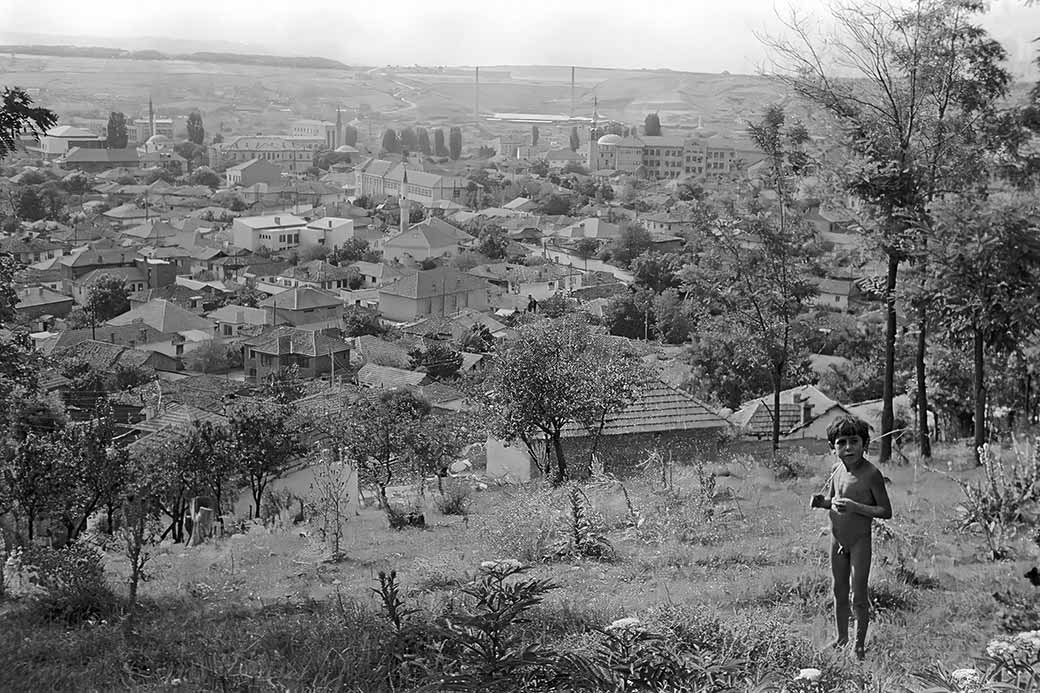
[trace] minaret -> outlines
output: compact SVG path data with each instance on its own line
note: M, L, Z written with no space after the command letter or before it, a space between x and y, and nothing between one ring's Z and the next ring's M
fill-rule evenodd
M479 79L479 66L475 66L474 100L474 122L479 124L480 117L479 114L479 90L480 86Z
M399 232L403 233L408 230L410 215L410 208L409 201L406 195L407 179L407 162L402 162L403 173L399 198Z
M150 96L149 101L149 117L150 137L156 135L155 128L155 121L153 105L152 99Z
M344 143L343 128L341 109L337 105L336 114L336 127L334 144L333 149L338 147Z

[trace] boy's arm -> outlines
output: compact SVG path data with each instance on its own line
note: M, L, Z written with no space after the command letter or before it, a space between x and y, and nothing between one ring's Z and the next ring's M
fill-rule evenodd
M868 517L880 519L890 519L892 515L892 508L883 476L880 470L876 470L871 476L870 489L875 505L868 505L854 501L846 500L846 508L851 511Z

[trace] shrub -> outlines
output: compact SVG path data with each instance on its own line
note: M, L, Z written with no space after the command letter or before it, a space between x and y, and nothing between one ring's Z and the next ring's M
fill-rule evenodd
M586 557L609 561L615 560L617 555L611 543L599 532L593 517L593 510L588 497L577 484L572 484L568 492L569 509L565 536L553 546L545 558L556 559L570 557Z
M435 504L439 512L445 515L456 515L467 516L471 507L473 490L467 483L456 480L450 480L440 485L440 492L435 499Z
M813 471L805 462L802 457L785 450L776 450L765 462L765 466L773 472L777 480L784 481L795 479L811 475Z
M488 550L506 554L528 563L541 560L547 551L556 530L557 523L552 510L558 499L553 490L535 482L503 490L499 497L498 512L481 517L477 525L481 533L482 542Z
M47 547L31 547L17 551L15 561L21 563L34 577L34 581L40 588L32 599L30 613L44 620L62 622L68 625L74 625L93 618L107 618L116 612L119 600L106 582L102 555L96 548L84 543L76 543L58 550Z

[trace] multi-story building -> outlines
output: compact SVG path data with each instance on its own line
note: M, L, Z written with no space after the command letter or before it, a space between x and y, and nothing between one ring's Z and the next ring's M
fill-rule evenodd
M463 197L468 181L463 178L441 175L408 168L405 175L405 166L401 163L375 159L371 159L355 169L359 194L369 197L381 198L389 196L400 197L403 189L405 199L427 205L440 200L460 202Z
M611 170L658 179L671 179L687 177L717 178L730 176L744 170L749 165L763 156L749 146L745 147L719 138L684 138L677 136L643 136L631 135L624 137L614 134L608 134L590 141L586 149L586 159L591 170Z
M305 120L294 121L291 125L291 137L318 140L324 141L324 148L332 150L339 146L339 141L336 124L331 122L316 120Z
M211 166L230 166L256 159L264 160L279 165L283 171L293 174L301 174L314 165L314 153L324 148L325 144L324 139L278 135L235 136L222 143L214 144L209 146L210 162Z
M105 139L84 128L63 125L49 129L40 138L38 147L30 147L29 150L35 150L46 159L56 159L65 155L74 148L87 149L103 149L106 143Z
M235 246L253 251L263 246L272 251L278 251L300 246L300 233L307 225L307 220L288 214L281 215L242 217L234 219L232 226L232 241Z

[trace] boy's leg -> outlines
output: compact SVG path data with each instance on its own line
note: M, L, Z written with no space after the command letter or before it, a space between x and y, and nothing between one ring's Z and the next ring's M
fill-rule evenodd
M869 596L868 585L872 552L871 537L867 536L856 543L850 550L852 577L852 604L856 619L856 654L862 656L865 648L865 643L869 622Z
M830 556L833 581L833 590L835 601L835 621L837 637L836 645L845 645L848 641L848 624L851 613L849 596L850 586L851 563L849 553L836 540L832 542Z

